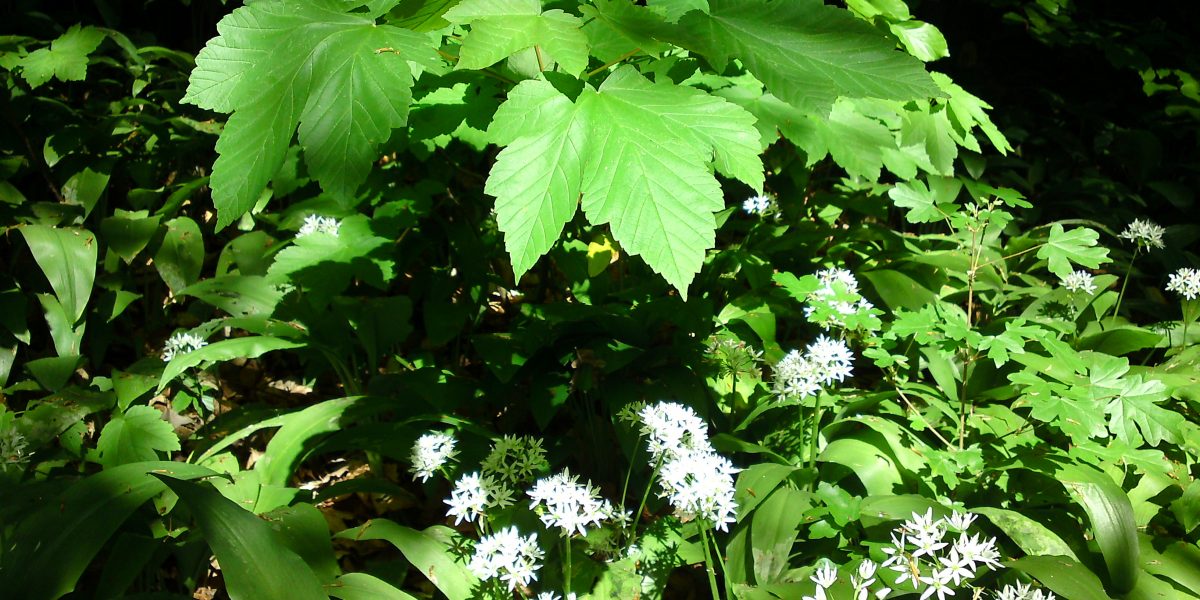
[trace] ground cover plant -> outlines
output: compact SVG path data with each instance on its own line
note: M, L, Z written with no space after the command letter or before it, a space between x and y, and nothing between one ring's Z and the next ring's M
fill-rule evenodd
M0 213L5 269L0 275L0 586L17 598L494 598L997 599L1200 598L1200 343L1200 224L1195 221L1197 71L1184 13L1147 19L1160 33L1140 38L1124 16L1057 1L991 0L970 17L1010 36L1012 52L1096 51L1126 100L1120 107L1071 101L1069 87L993 106L970 66L954 61L970 31L942 5L892 0L687 0L544 2L532 0L258 0L244 5L99 2L50 8L24 2L2 11L14 33L0 38Z

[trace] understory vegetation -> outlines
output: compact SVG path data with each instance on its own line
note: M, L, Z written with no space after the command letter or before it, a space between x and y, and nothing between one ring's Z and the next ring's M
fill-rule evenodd
M0 115L0 596L27 599L735 598L757 600L1200 598L1200 222L1195 191L1200 183L1200 13L1184 6L1094 7L1070 0L946 2L889 0L305 0L40 3L22 0L0 10Z

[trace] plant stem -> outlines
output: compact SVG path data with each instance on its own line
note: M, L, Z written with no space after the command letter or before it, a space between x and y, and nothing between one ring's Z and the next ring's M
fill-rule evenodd
M564 536L565 548L564 575L564 596L569 597L571 593L572 559L571 545L570 538L570 534L569 533Z
M632 547L636 541L637 537L637 527L642 513L646 504L651 489L663 462L661 455L656 462L655 466L642 497L637 511L633 517L632 529L629 542L626 548Z
M586 73L583 78L588 79L598 73L614 65L619 63L641 51L640 47L632 50L609 62Z
M1183 334L1180 346L1185 347L1188 343L1189 309L1189 301L1185 299L1181 301L1181 308L1183 324Z
M706 572L708 577L712 599L717 600L721 597L717 585L715 575L715 568L708 541L707 528L701 528L700 531L702 545L704 550L704 554L706 566Z
M820 392L817 396L812 417L812 424L810 430L810 445L808 455L808 470L815 473L815 467L816 455L818 447L819 427L821 412L821 402L825 392ZM810 492L817 478L815 476L808 482L807 486Z
M1119 316L1119 311L1127 285L1132 273L1132 267L1140 249L1139 245L1134 251L1127 266L1126 276L1124 277L1120 291L1112 315L1114 319Z

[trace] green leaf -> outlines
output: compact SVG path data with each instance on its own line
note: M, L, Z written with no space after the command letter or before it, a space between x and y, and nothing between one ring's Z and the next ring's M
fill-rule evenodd
M786 487L781 487L774 490L754 511L751 523L751 536L753 555L753 570L756 582L760 584L779 581L781 576L787 568L799 526L804 517L805 510L812 504L810 494Z
M804 110L826 114L837 98L875 98L904 101L927 98L939 94L938 89L919 61L896 50L893 41L846 10L828 6L819 0L710 0L710 13L695 11L684 15L680 21L682 45L700 52L720 70L733 58L737 59L776 96Z
M591 5L583 4L578 8L587 22L583 28L588 37L592 55L606 63L636 52L654 55L665 50L668 46L654 39L666 25L665 21L651 9L622 0L594 0Z
M92 212L104 191L108 185L114 160L110 159L104 159L85 167L74 174L63 184L60 190L64 200L68 203L83 207L85 219Z
M455 560L448 547L430 534L441 528L435 527L423 532L400 525L385 519L374 519L361 526L340 532L336 537L351 540L385 540L393 544L405 557L414 566L451 600L465 600L472 597L472 589L478 582L477 578L462 564Z
M1194 594L1200 597L1200 548L1193 544L1175 541L1166 541L1139 534L1140 548L1143 568L1149 573L1174 580Z
M758 135L751 115L735 105L693 88L647 81L633 67L623 67L611 74L598 90L585 89L574 104L545 81L525 81L516 87L498 111L488 132L496 143L509 146L498 156L484 191L497 198L496 211L517 278L555 242L581 194L583 210L593 224L610 224L614 236L626 252L639 255L683 294L715 239L715 212L725 206L720 188L707 163L715 157L716 168L757 188L762 182Z
M178 295L193 296L236 317L255 315L270 315L285 294L275 285L262 276L236 275L225 275L198 282L179 291Z
M898 37L910 54L925 62L929 62L950 56L947 43L941 32L931 24L914 20L896 23L889 24L890 31Z
M940 73L931 73L934 81L948 99L937 101L948 106L951 119L958 129L965 134L975 127L979 128L993 145L1002 155L1008 153L1012 148L1005 137L992 122L985 111L992 108L989 104L974 96L956 84L948 77Z
M821 132L824 143L833 159L853 177L859 177L872 181L878 180L885 160L883 151L896 148L895 138L889 129L881 123L859 112L851 101L841 100L834 104Z
M56 228L39 225L27 225L19 228L35 259L45 275L72 324L77 323L83 314L91 293L95 277L98 252L95 237L91 232L83 229Z
M1085 566L1073 559L1065 556L1028 556L1005 565L1034 577L1045 586L1066 600L1093 600L1110 597L1097 577Z
M100 232L103 239L108 248L128 264L146 247L158 230L160 218L156 216L145 218L119 215L102 219L100 226Z
M165 485L149 473L164 473L183 478L195 478L213 475L212 471L202 467L178 462L152 462L126 465L106 470L71 485L60 498L48 498L41 510L17 524L15 533L9 539L0 566L0 584L6 590L21 590L21 597L30 600L52 600L73 591L78 579L109 539L139 506L165 490Z
M1105 410L1110 417L1109 427L1115 436L1139 447L1143 439L1152 446L1157 446L1164 441L1174 444L1181 443L1180 433L1186 420L1183 415L1157 405L1167 398L1166 386L1156 380L1143 380L1142 375L1138 374L1122 379L1123 389L1108 404Z
M855 438L842 438L831 441L817 457L818 461L835 463L845 466L857 476L863 484L869 495L876 496L891 495L895 487L901 483L901 476L892 458L886 453L872 444Z
M159 380L156 392L159 392L185 370L202 363L213 363L240 358L256 358L269 351L299 347L305 344L270 336L250 336L219 341L202 347L197 350L177 355L168 362Z
M949 176L954 174L953 164L958 155L958 145L955 141L947 111L938 107L931 108L923 103L919 108L905 111L900 131L900 145L906 147L916 147L923 150L936 174Z
M1040 523L1016 511L990 507L975 507L970 511L986 517L997 527L1003 531L1026 555L1053 555L1069 557L1074 560L1078 560L1075 554L1062 538Z
M326 591L330 596L344 600L418 600L413 596L400 590L382 580L365 573L348 573L341 576L333 583L326 586Z
M1054 223L1044 246L1037 253L1037 257L1048 261L1048 271L1062 278L1073 272L1070 262L1091 268L1097 268L1100 264L1109 262L1107 249L1096 245L1098 233L1092 229L1081 227L1066 232L1061 224Z
M1069 464L1060 466L1055 475L1075 501L1083 507L1089 518L1093 535L1108 567L1110 590L1119 595L1129 591L1135 586L1140 568L1137 526L1130 500L1126 493L1105 474L1083 465Z
M150 406L131 406L124 414L116 416L104 427L97 442L98 462L108 469L125 464L137 462L159 460L158 452L167 452L178 451L181 447L172 425L164 420L162 412Z
M218 562L227 593L232 600L271 598L288 598L306 600L326 600L322 586L312 571L297 554L288 549L266 523L209 487L167 476L159 476L160 480L179 496L179 500L189 508Z
M407 61L438 65L429 36L390 25L377 25L369 15L343 12L349 5L331 0L295 4L281 0L267 0L236 9L218 24L219 37L212 39L198 57L184 101L214 110L232 113L217 144L218 157L210 181L221 228L251 209L282 163L297 125L308 168L326 191L343 196L352 194L365 178L376 156L373 149L389 138L392 130L406 122L413 77Z
M299 503L291 506L286 506L261 515L262 519L279 537L287 548L293 551L305 561L320 581L327 582L334 580L340 572L331 542L329 525L321 511L311 504Z
M22 77L28 82L31 88L39 87L55 77L62 81L81 81L85 79L88 63L88 57L106 37L100 29L91 26L83 27L77 24L70 27L63 35L52 41L49 47L36 50L21 59L19 63Z
M888 191L888 195L897 207L908 209L905 215L906 220L911 223L927 223L940 221L956 210L954 203L938 203L936 198L923 181L914 180L896 184Z
M197 223L189 217L178 217L166 223L167 231L161 245L154 257L154 265L163 280L173 292L177 293L197 281L200 275L204 259L204 239Z
M282 425L269 442L264 453L255 464L254 470L258 472L263 485L285 486L296 466L313 449L318 438L340 430L346 426L348 421L347 413L372 409L377 412L386 409L386 403L378 402L371 403L362 397L353 397L330 400L311 406L301 411L278 418Z
M470 24L471 30L463 39L457 69L484 69L522 50L535 47L537 52L543 53L557 61L568 74L577 75L587 67L588 53L587 37L581 29L582 21L577 17L558 9L542 12L541 0L465 0L442 15L451 23Z

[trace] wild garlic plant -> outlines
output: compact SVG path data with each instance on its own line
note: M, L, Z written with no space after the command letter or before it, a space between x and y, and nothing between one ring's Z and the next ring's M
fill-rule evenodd
M1134 219L1118 237L1129 241L1134 244L1134 250L1126 267L1126 271L1113 312L1113 317L1119 317L1120 307L1126 291L1129 280L1132 276L1134 264L1139 254L1148 252L1153 249L1164 249L1163 235L1166 229L1149 220Z
M1181 268L1170 275L1166 290L1175 293L1181 297L1182 326L1183 330L1181 344L1185 346L1188 342L1188 329L1192 317L1190 308L1194 300L1200 297L1200 269L1188 268Z
M181 412L190 408L212 412L215 408L215 399L205 392L205 386L200 377L200 371L195 368L188 368L181 375L183 389L178 392L172 403L172 408L177 412ZM196 351L208 345L207 340L197 332L174 332L164 343L160 357L164 363L169 363L176 357Z
M911 517L891 532L890 543L880 550L886 558L878 563L865 557L847 577L853 593L846 600L882 599L908 591L919 595L920 600L946 600L955 598L958 591L969 591L972 598L983 598L986 591L972 584L984 571L996 571L1002 568L995 538L967 532L978 516L972 513L955 511L944 517L935 519L931 508L924 513L913 512ZM810 579L815 586L813 595L805 596L804 600L837 600L829 591L840 578L838 568L827 562L817 567ZM1019 584L1006 586L986 597L1002 600L1055 600L1052 593L1032 589L1031 585Z

